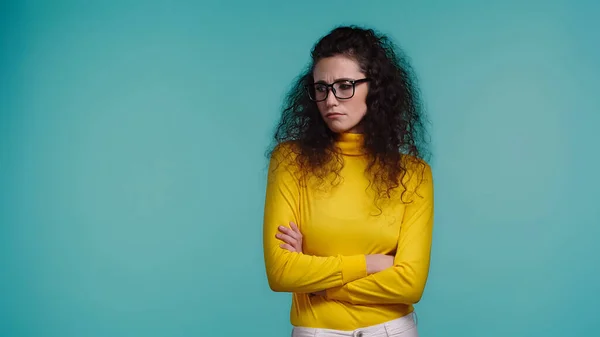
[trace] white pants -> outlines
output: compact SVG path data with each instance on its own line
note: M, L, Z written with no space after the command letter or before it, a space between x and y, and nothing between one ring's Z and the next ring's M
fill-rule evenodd
M380 324L351 331L344 331L338 330L298 327L294 327L292 331L292 337L418 337L416 315L414 312L403 317Z

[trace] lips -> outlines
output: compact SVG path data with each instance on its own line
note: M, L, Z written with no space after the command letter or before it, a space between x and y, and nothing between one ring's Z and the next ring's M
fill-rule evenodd
M325 115L326 117L331 118L342 116L343 114L336 112L330 112Z

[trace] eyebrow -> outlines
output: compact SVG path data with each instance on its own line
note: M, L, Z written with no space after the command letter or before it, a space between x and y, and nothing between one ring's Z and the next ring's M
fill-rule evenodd
M356 79L354 78L348 78L344 77L346 78L340 78L336 79L331 83L333 83L341 81L353 81ZM328 84L327 82L323 80L318 80L320 81L316 81L315 84Z

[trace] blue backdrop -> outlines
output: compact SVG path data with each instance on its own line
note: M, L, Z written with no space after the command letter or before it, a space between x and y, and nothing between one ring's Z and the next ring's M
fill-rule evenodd
M266 161L264 157L286 88L308 61L310 46L335 25L352 23L369 25L389 34L407 51L418 74L432 126L432 165L436 182L436 227L430 279L423 300L417 306L422 337L600 336L597 304L600 299L600 250L594 243L600 236L599 177L600 73L599 4L592 1L333 1L241 1L216 4L190 1L53 1L1 2L0 16L0 335L9 337L154 336L288 336L289 295L270 292L264 274L261 247L261 227Z

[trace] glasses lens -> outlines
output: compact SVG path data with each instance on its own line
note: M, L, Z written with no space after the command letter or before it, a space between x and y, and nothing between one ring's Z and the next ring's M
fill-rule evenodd
M354 96L354 84L349 81L341 81L333 83L332 88L335 95L339 99L348 99ZM322 101L327 99L329 91L329 86L321 83L317 83L310 86L308 88L309 95L312 100L317 101Z
M347 81L341 81L343 82L338 82L334 83L335 94L337 98L344 99L350 98L353 96L354 92L354 86L351 82Z
M326 99L328 92L328 88L326 85L322 84L315 84L312 90L311 95L314 100L319 101Z

